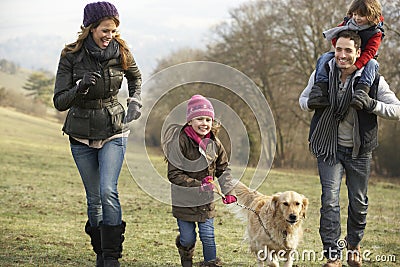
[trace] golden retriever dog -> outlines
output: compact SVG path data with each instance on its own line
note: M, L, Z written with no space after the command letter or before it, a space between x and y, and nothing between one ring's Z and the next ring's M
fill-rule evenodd
M293 264L293 255L302 237L302 222L305 218L308 205L308 200L305 196L293 191L288 191L268 196L264 195L257 191L251 190L241 182L238 182L233 193L237 198L237 204L230 204L228 208L247 224L245 235L245 239L249 242L251 252L256 254L258 262L258 266L264 266L264 261L269 266L279 267L279 260L285 260L284 267L291 267Z

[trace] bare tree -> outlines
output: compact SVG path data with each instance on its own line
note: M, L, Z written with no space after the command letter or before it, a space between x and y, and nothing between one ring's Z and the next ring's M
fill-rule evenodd
M379 55L378 60L380 67L380 73L384 75L385 79L389 84L391 89L400 97L400 75L399 71L400 67L400 8L398 0L385 0L381 2L383 7L385 36L379 50ZM381 175L393 176L400 177L400 167L398 163L400 147L400 144L398 136L400 135L400 126L398 122L384 120L380 120L379 146L373 155L374 163L374 172Z
M230 14L231 19L221 24L214 29L213 42L208 46L210 58L230 65L240 70L249 76L258 86L266 98L273 112L276 125L277 145L276 149L275 166L293 165L296 158L292 152L294 147L300 143L296 140L302 139L305 144L306 134L299 135L299 127L304 129L308 126L309 118L299 112L297 101L299 94L304 87L319 55L330 49L330 44L324 40L322 34L323 30L337 25L342 19L347 10L344 0L318 3L310 0L283 1L278 0L250 2L232 10ZM340 13L336 7L343 3L343 9Z
M207 50L201 52L201 59L207 59L226 64L242 72L254 81L267 100L273 113L276 127L276 151L274 163L276 167L302 167L313 166L315 162L308 150L308 129L312 113L301 112L298 103L298 96L306 85L318 58L321 54L330 50L332 46L321 34L325 30L334 27L343 21L350 3L348 0L327 1L301 0L260 0L248 2L230 11L230 18L215 27L210 33L212 41L207 45ZM381 72L389 82L395 92L399 93L400 77L398 70L400 66L400 35L398 30L400 26L400 13L397 0L384 0L383 6L385 19L386 35L383 41L379 60L381 67ZM218 95L218 90L210 90L216 98L221 97L235 109L249 129L249 137L252 141L253 149L262 145L259 137L254 130L257 126L249 111L242 108L242 103L232 96ZM159 63L159 69L176 61L175 55ZM398 133L399 126L383 126L391 130ZM381 140L390 140L390 136L385 137ZM179 51L180 56L188 54ZM184 61L191 57L183 56ZM377 159L384 159L378 154ZM376 166L384 166L377 162Z

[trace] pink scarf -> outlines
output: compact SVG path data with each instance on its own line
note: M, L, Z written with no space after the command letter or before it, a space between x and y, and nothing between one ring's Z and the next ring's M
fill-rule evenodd
M195 141L203 150L204 151L206 151L206 149L208 142L209 137L210 139L211 134L209 133L202 139L195 131L191 126L186 126L184 129L184 131L188 137Z

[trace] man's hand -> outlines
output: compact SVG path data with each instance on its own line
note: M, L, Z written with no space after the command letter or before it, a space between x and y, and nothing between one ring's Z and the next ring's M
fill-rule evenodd
M377 101L369 97L369 96L365 91L361 90L357 90L352 98L362 103L364 109L368 112L372 112L375 107L376 107L377 103Z

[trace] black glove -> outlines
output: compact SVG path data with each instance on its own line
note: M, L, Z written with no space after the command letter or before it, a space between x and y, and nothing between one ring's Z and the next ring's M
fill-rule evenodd
M133 120L137 120L141 115L140 109L141 105L134 101L133 101L129 103L128 108L127 114L125 120L126 123L128 123L132 121Z
M88 92L89 87L94 85L97 83L97 79L101 77L100 73L96 72L86 72L83 77L79 83L77 87L77 93L82 94L87 94Z
M366 110L368 112L372 112L375 107L376 107L377 103L378 102L374 99L370 98L368 94L365 91L361 90L357 90L352 98L362 103L364 110Z
M311 89L309 94L309 98L307 102L307 105L309 109L316 109L325 108L329 106L330 105L329 101L328 88L328 83L326 83L318 82L313 85Z
M322 90L320 86L314 84L312 87L311 92L310 90L309 98L313 98L322 97L323 95L323 94Z

